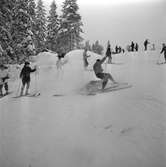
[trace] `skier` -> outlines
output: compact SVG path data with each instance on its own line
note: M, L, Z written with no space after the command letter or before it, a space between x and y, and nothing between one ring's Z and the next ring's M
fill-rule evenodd
M132 41L131 44L131 51L134 52L135 43Z
M110 80L115 84L116 83L117 83L113 78L110 73L105 73L103 72L102 63L104 63L104 61L105 61L107 57L110 58L107 56L103 57L101 60L99 59L98 58L93 66L93 69L95 74L97 78L99 78L103 80L102 85L102 89L104 89L109 79Z
M26 84L26 91L25 95L28 95L28 93L30 85L30 74L31 72L35 72L36 71L36 67L33 69L31 69L30 65L29 67L30 63L27 61L26 61L23 68L22 69L20 75L21 80L22 78L22 84L20 96L24 95L23 94L23 92Z
M87 58L91 56L89 55L87 55L87 50L88 52L87 48L85 48L83 54L83 55L84 69L86 70L89 64Z
M108 57L108 64L111 64L112 62L112 56L110 55L112 55L111 51L111 47L109 43L107 49L106 53L106 57Z
M147 38L144 42L144 51L148 51L147 50L148 43L149 45L150 43Z
M139 48L139 46L137 42L135 45L135 51L137 52Z
M4 66L2 63L0 66L0 96L2 97L4 95L2 89L3 89L3 85L4 86L6 93L5 95L9 94L8 93L8 80L9 78L8 67Z
M164 53L165 64L166 62L166 44L164 42L162 45L162 49L160 53L160 54Z
M66 53L61 52L63 53L58 53L58 57L57 55L58 59L56 63L56 66L58 70L60 69L61 71L63 64L62 58L64 58L65 54Z

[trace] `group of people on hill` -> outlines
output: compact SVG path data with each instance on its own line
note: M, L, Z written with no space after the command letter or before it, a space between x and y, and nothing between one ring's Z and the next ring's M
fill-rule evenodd
M102 67L102 65L107 58L108 58L108 59L107 63L110 64L112 63L112 57L111 46L112 45L108 44L107 49L105 55L106 56L101 59L97 59L94 65L93 64L93 69L95 74L97 78L101 79L103 81L102 84L102 89L104 89L108 81L109 80L113 82L114 84L117 83L114 79L110 73L105 73ZM89 56L87 54L87 50L86 47L83 53L84 67L87 68L88 64L89 64L87 59L88 59ZM160 54L164 53L165 64L166 62L166 44L164 43L163 42L162 47ZM132 40L131 47L131 51L134 51L134 48L137 52L138 50L138 43L134 43ZM147 47L149 43L148 39L147 41L146 39L144 42L144 50L147 51Z
M102 89L104 89L106 85L109 80L113 82L113 83L117 83L114 79L110 73L105 73L102 67L102 65L107 58L108 58L107 63L112 63L112 57L111 46L112 45L108 44L107 49L105 55L102 59L97 59L93 66L93 70L97 78L101 79L102 81ZM21 91L20 94L21 96L25 94L25 95L28 95L29 93L30 81L31 83L30 75L31 73L36 71L37 69L36 65L33 70L30 66L30 62L26 61L24 64L24 66L21 71L20 74L20 78L22 81ZM8 67L2 64L0 64L0 96L3 96L4 94L2 90L4 86L5 94L7 94L9 93L8 83L8 80L10 77L8 69ZM83 60L85 69L87 69L88 65L89 65L88 60L88 58L91 56L87 54L88 50L85 48L83 52ZM161 48L160 54L164 54L165 64L166 62L166 45L164 42L162 45L162 50ZM65 54L61 54L59 53L58 55L57 68L61 68L59 66L61 59L65 57ZM148 40L145 40L144 45L145 46L144 50L146 51L147 49L147 45L149 44ZM26 91L25 88L25 86L26 87ZM25 89L25 93L24 92Z

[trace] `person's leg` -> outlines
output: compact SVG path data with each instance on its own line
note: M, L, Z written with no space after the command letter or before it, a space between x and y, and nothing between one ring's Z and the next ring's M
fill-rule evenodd
M2 91L3 85L0 85L0 96L3 96L3 92Z
M7 81L4 85L4 87L7 95L8 93L8 84Z
M23 93L26 83L23 79L22 81L22 84L20 96L24 95L23 94Z
M24 94L28 95L29 93L30 81L28 81L26 87L26 93Z
M166 64L166 53L164 54L165 62Z
M113 83L117 83L114 79L110 73L105 73L105 79L108 80L108 79L112 81Z

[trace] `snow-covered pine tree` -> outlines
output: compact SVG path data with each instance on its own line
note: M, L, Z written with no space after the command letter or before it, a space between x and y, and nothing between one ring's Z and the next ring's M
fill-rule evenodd
M98 43L100 42L97 40L92 46L92 51L96 53L101 55L102 54L104 49L102 45Z
M28 46L30 47L29 48L33 50L35 56L36 50L36 42L37 44L36 39L36 4L34 0L28 0L28 12L30 16L31 21L30 22L31 26L30 24L31 28L30 26L31 29L29 30L29 34L31 34L33 42L33 44Z
M36 43L37 51L39 52L43 50L44 47L45 49L46 35L46 11L44 7L43 1L42 0L38 0L36 10Z
M17 0L13 11L13 17L12 32L12 36L14 43L13 42L13 47L17 56L17 61L20 62L21 62L29 58L29 56L33 55L34 54L33 49L33 34L31 30L32 29L31 24L32 26L32 21L31 16L29 13L29 1L21 0Z
M11 33L12 21L12 16L13 12L12 11L15 5L16 0L1 0L0 3L0 42L1 46L3 49L3 53L1 53L0 61L3 63L7 62L9 63L11 59L14 59L14 55L8 55L6 51L6 49L11 45L12 47L12 37ZM12 57L9 57L10 56Z
M60 26L59 39L58 43L60 43L61 47L63 47L64 48L66 52L72 50L78 46L83 39L82 40L81 33L83 32L81 27L82 27L81 17L78 11L79 8L77 4L77 0L65 0L62 7L62 14L60 18Z
M53 0L52 4L51 4L48 17L47 22L48 22L47 27L47 39L46 41L48 49L55 51L58 51L57 40L59 28L59 20L57 12L57 7L55 1L56 0Z

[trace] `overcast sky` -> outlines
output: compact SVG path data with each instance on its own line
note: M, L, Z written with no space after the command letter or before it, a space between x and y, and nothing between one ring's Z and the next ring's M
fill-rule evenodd
M82 16L84 35L83 35L85 39L89 39L91 41L99 40L105 45L109 39L112 44L124 44L133 40L137 40L138 42L143 41L146 37L153 41L158 40L162 41L166 40L166 0L77 0L80 9L79 10L80 15ZM43 0L46 7L48 10L50 3L51 5L52 0ZM59 10L61 8L63 0L55 0Z

